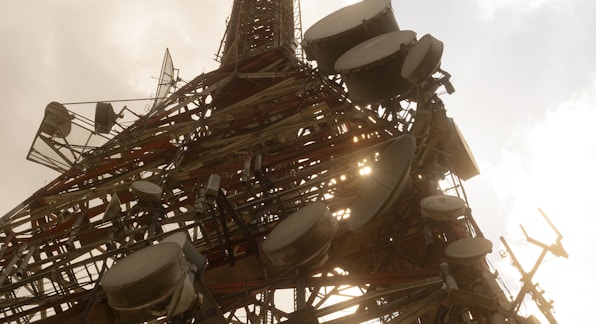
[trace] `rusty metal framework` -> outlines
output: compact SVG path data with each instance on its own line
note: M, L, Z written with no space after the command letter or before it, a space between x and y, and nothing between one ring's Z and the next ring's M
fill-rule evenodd
M7 323L112 323L120 321L118 313L109 306L98 280L116 261L177 231L189 232L193 246L208 258L209 264L201 280L213 295L227 323L351 323L371 321L386 323L412 322L423 323L486 323L497 314L519 324L528 321L509 310L507 302L485 261L472 266L444 266L446 245L459 239L482 236L466 202L466 214L448 222L431 221L420 216L420 199L447 191L466 199L448 143L454 131L438 93L445 76L436 77L381 105L357 106L351 103L340 78L327 78L294 55L294 1L237 0L224 39L220 68L191 80L129 126L104 134L102 144L77 156L63 173L0 219L0 317ZM323 200L340 224L329 249L327 262L309 267L277 268L264 256L260 245L277 224L304 205ZM406 191L388 212L374 219L365 229L354 234L345 227L366 166L374 167L379 155L395 138L407 133L416 137L417 147ZM140 202L130 190L131 182L143 180L157 184L164 190L159 203ZM157 318L151 323L214 323L199 305L177 319ZM209 196L202 195L212 174L220 175L220 191ZM120 217L108 218L104 213L115 195L120 200ZM75 122L82 119L69 110Z
M220 53L218 57L222 65L235 64L249 57L274 48L285 47L297 48L296 29L296 23L300 21L299 10L295 12L294 0L239 0L234 2L232 13L220 46Z

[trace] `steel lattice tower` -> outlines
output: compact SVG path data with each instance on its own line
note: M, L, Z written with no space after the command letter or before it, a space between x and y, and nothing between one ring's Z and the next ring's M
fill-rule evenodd
M432 77L404 93L370 105L354 105L340 76L326 76L296 55L296 9L292 0L235 0L219 56L220 68L200 75L157 102L148 114L135 117L131 126L102 129L73 109L63 111L59 103L50 104L28 157L62 173L0 219L1 317L9 323L113 323L121 320L184 323L353 323L375 320L386 323L410 322L423 323L487 323L497 315L522 324L527 320L509 311L508 304L485 261L469 266L450 264L444 250L454 241L483 237L471 214L460 179L464 177L461 164L453 163L461 147L453 145L458 132L436 91L449 83L447 73ZM206 257L209 264L193 284L202 297L183 313L173 317L141 310L123 315L111 305L99 280L117 263L179 231L189 234L192 247ZM293 214L314 202L323 202L338 224L322 261L283 267L275 265L263 250L264 238ZM392 167L382 157L403 134L415 139L415 147L409 168L407 185L386 210L356 232L347 225L355 200L360 199L365 167L391 173ZM421 216L420 201L428 196L445 194L461 199L466 205L460 216L442 222ZM133 187L135 183L151 183L161 190L152 193ZM85 134L84 146L73 143L71 136Z

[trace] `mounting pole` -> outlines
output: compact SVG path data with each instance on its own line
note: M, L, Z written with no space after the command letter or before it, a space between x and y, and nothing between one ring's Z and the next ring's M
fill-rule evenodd
M539 289L538 283L534 284L532 279L549 251L555 256L568 258L568 254L564 249L561 243L562 235L541 209L538 209L540 213L557 235L556 243L549 246L530 237L521 224L520 226L525 236L527 241L542 248L542 251L530 272L525 272L506 240L501 235L500 239L504 245L512 261L512 263L518 270L522 276L521 280L523 284L521 289L511 306L510 311L513 313L517 313L526 294L530 294L543 314L551 324L556 324L557 322L552 313L553 301L547 301L543 295L544 291Z

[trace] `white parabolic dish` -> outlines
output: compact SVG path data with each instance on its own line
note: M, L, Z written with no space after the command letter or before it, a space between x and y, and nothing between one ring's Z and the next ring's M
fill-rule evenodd
M180 246L172 241L155 245L139 250L120 260L109 269L101 279L101 284L111 307L126 310L137 309L151 305L169 296L180 281L182 277L186 275L188 268L188 264L185 259Z
M416 32L408 30L396 31L380 35L363 42L355 46L339 57L335 63L335 70L339 72L350 72L350 70L358 69L383 60L399 52L402 45L407 45L416 42Z
M429 34L426 34L411 47L406 56L401 72L402 77L415 84L417 84L425 80L429 77L439 68L443 51L443 43Z
M263 251L276 266L300 265L325 252L328 245L338 227L338 222L331 214L324 202L314 202L300 209L283 220L275 227L264 242L262 247Z
M398 30L400 30L391 9L391 2L387 0L366 0L338 10L321 19L309 28L304 34L302 44L307 58L316 60L319 71L324 74L336 74L334 67L335 61L344 53L358 44L376 36Z
M372 219L382 213L398 199L409 180L409 173L416 145L414 137L409 135L402 135L395 140L382 154L380 158L379 165L376 166L368 177L364 178L354 202L348 222L348 228L352 231L358 231L363 227Z
M364 21L370 20L385 10L389 10L391 1L389 0L365 0L342 8L326 16L311 26L304 34L303 40L307 42L334 36L340 34L358 26L362 25Z

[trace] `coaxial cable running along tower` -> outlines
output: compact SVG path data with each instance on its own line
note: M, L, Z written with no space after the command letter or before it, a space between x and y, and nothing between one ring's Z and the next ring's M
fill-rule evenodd
M236 0L218 56L222 66L179 87L167 52L155 100L146 115L136 115L126 107L116 114L111 103L96 102L95 118L85 117L69 104L50 102L27 158L62 173L0 219L0 317L8 323L358 323L531 323L515 313L484 259L492 248L473 219L461 182L480 173L457 124L448 116L438 93L453 92L448 73L440 69L443 43L431 35L420 36L398 25L389 0L366 0L333 12L308 29L300 43L299 6L291 0Z

